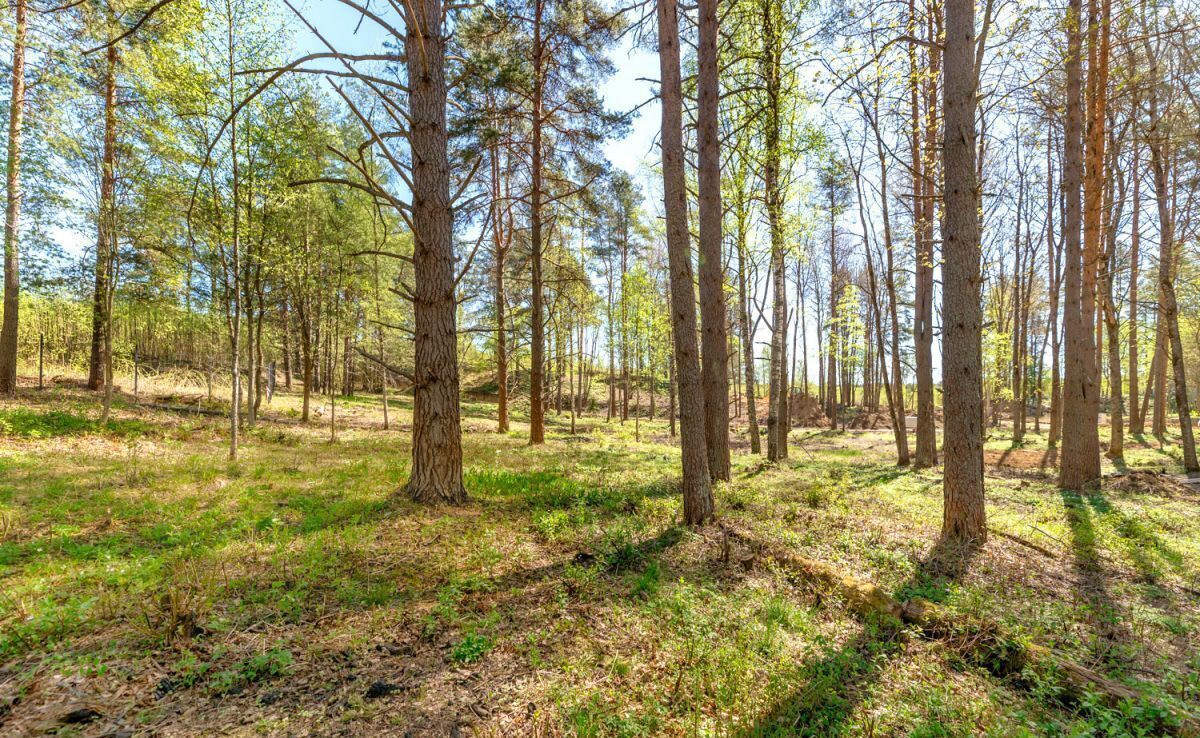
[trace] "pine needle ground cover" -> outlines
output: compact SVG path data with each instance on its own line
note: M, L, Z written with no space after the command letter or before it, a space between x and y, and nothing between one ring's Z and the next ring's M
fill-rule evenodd
M306 735L1139 736L1178 731L1177 718L1200 705L1200 492L1154 479L1180 470L1177 446L1131 438L1124 467L1088 493L1062 493L1054 486L1053 455L1037 433L1015 448L1006 429L992 429L986 448L989 542L979 554L950 566L934 549L941 516L940 471L895 468L889 431L793 431L791 459L778 466L735 452L734 482L717 487L718 524L697 530L679 526L678 452L663 421L580 419L572 437L567 416L550 415L548 444L529 448L519 417L508 434L494 433L494 404L466 403L464 454L470 502L464 507L420 508L395 493L407 478L409 399L391 398L391 430L383 430L379 396L339 400L337 441L330 443L327 415L306 426L295 420L298 398L282 393L248 436L237 465L227 463L222 418L147 407L120 396L108 426L100 426L94 397L78 389L59 387L0 405L0 731L7 735ZM796 580L780 567L728 549L726 524L879 586L901 602L920 597L962 616L996 623L1020 642L1039 644L1136 690L1139 697L1115 705L1093 696L1064 694L1053 679L1021 671L1000 676L959 641L924 637L899 623L859 615L835 591Z

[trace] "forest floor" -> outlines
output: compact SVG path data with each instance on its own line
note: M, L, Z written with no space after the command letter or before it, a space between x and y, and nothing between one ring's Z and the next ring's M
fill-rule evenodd
M296 421L298 398L281 393L256 428L247 431L238 464L226 461L226 419L145 407L120 394L110 424L100 427L98 398L67 383L0 403L0 735L99 735L606 736L695 735L1014 736L1159 735L1200 702L1200 493L1150 474L1110 478L1087 494L1059 492L1044 435L1032 434L1016 449L1007 430L993 429L987 444L989 543L954 573L933 557L941 516L940 471L896 468L890 431L794 430L790 460L777 466L737 453L733 481L716 489L719 524L698 530L682 529L676 483L678 455L661 420L634 424L583 417L570 437L567 416L551 416L547 444L529 448L520 422L507 434L494 433L494 405L467 402L463 451L471 503L459 508L421 508L395 494L407 475L409 400L393 399L392 430L383 430L380 397L339 398L339 439L330 442L327 413L307 427ZM729 557L722 526L730 526L878 585L901 601L920 595L962 616L992 619L1023 642L1038 643L1137 690L1144 697L1114 705L1089 694L1065 696L1054 682L1028 673L999 677L950 644L856 613L834 592L794 579L777 567ZM1179 473L1179 447L1149 438L1129 440L1127 468Z

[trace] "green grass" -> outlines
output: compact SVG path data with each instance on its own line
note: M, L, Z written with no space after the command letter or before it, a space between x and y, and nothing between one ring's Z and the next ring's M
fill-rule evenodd
M362 735L395 732L436 719L531 732L536 728L588 736L714 735L1151 736L1169 720L1156 710L1200 704L1200 659L1192 644L1200 627L1200 600L1188 593L1200 575L1200 500L1107 491L1060 493L1046 472L988 470L989 524L1046 552L997 535L959 576L928 565L941 514L940 471L898 469L890 462L890 432L794 433L792 458L778 467L735 453L733 482L715 488L721 517L883 587L901 599L922 596L962 614L996 620L1018 639L1041 643L1141 691L1145 699L1118 706L1063 698L1050 683L997 677L950 646L856 616L832 595L789 580L782 572L723 559L719 531L680 528L676 450L662 421L623 424L584 417L578 441L554 415L547 445L529 448L522 433L469 432L464 439L466 482L473 501L463 508L424 509L396 495L408 473L408 434L378 429L383 407L375 396L338 401L354 424L329 443L327 427L268 422L247 434L238 464L227 463L221 419L148 412L123 402L103 429L90 397L59 390L0 407L0 658L10 679L0 698L21 694L10 720L33 720L37 705L65 699L53 675L74 675L108 715L123 709L148 729L186 705L193 733L234 713L275 733L302 732L331 719ZM1130 445L1130 467L1176 469L1172 446ZM489 428L493 406L471 401L466 422ZM392 422L408 423L411 400L393 397ZM996 430L987 445L996 454L1011 448L1011 436ZM283 394L271 414L288 417L297 398ZM1030 434L1021 452L1038 453L1045 437ZM362 697L377 680L387 697Z

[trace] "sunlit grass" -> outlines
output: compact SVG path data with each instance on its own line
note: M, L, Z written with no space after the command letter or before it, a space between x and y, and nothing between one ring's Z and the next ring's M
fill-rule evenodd
M408 474L409 433L383 430L380 397L337 398L344 427L331 443L325 413L306 426L295 422L296 394L277 394L259 428L247 431L238 463L227 462L222 418L142 409L123 399L110 426L99 427L97 407L82 393L58 390L0 407L0 605L0 654L22 686L64 670L98 681L154 658L170 677L168 701L247 699L244 710L261 710L253 700L295 678L326 680L329 653L378 654L379 643L403 642L439 675L466 668L483 680L525 674L520 701L556 730L583 735L960 735L1065 734L1103 724L1106 736L1132 734L1141 718L1056 702L1053 695L1003 684L932 643L915 642L850 614L833 598L791 583L779 573L721 562L720 533L679 528L678 451L665 422L579 418L571 435L568 416L550 413L547 444L531 448L518 415L509 434L494 433L494 406L478 401L465 404L464 468L472 502L463 508L421 509L398 493ZM1065 495L1055 489L1052 470L999 465L988 469L989 519L994 539L964 578L952 582L922 564L941 523L941 471L896 468L889 431L831 433L795 430L789 461L776 466L736 453L733 482L715 486L719 516L906 597L921 596L966 613L997 620L1023 638L1045 643L1118 679L1139 680L1161 701L1179 704L1200 698L1200 664L1190 644L1200 628L1197 602L1182 588L1195 587L1200 540L1197 500L1104 491ZM1130 444L1128 466L1175 469L1170 445ZM342 718L376 732L386 714L358 696ZM410 421L411 400L394 395L388 404L395 429ZM997 456L1012 448L1011 433L995 430L986 448ZM268 722L283 731L301 726L305 718L274 715ZM1021 453L1044 453L1045 435L1028 434Z

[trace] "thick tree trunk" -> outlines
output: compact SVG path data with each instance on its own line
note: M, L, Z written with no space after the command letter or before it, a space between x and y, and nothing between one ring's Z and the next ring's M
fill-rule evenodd
M104 384L105 348L103 333L107 321L105 296L109 289L108 257L107 252L114 240L109 233L114 224L115 198L115 166L116 98L117 91L116 74L118 59L116 44L111 44L107 47L103 97L104 128L99 205L98 209L93 301L91 353L87 386L92 391L100 390Z
M980 248L975 172L976 144L975 122L976 110L974 0L946 0L945 5L945 38L946 74L944 84L944 213L943 228L944 279L943 298L944 335L942 344L945 418L944 439L944 501L943 536L956 540L983 543L987 535L983 479Z
M1058 485L1065 489L1082 489L1100 478L1100 457L1094 400L1097 394L1093 332L1092 296L1087 294L1094 284L1088 282L1088 258L1095 258L1090 243L1084 251L1080 238L1082 206L1080 201L1083 127L1083 106L1081 91L1081 0L1070 0L1067 12L1067 103L1065 129L1063 180L1066 202L1064 226L1064 281L1065 295L1064 316L1066 343L1062 452Z
M728 362L726 332L726 310L722 261L722 216L720 142L718 134L719 82L717 53L718 33L717 0L699 0L699 31L697 87L698 189L700 309L702 321L702 378L704 393L706 441L710 474L714 480L730 480Z
M703 397L697 348L695 302L688 227L684 151L682 136L682 91L680 73L679 26L677 0L658 0L657 6L662 108L661 132L667 243L669 261L673 336L680 395L680 430L682 458L684 522L689 525L700 525L712 517L714 509L706 446Z
M6 190L7 198L5 215L4 254L3 320L0 326L0 393L12 396L16 391L16 383L19 295L19 254L20 216L22 196L20 178L22 133L25 104L25 58L27 23L27 0L15 0L15 22L12 57L10 107L6 169Z
M429 503L463 503L467 495L463 485L454 269L455 263L446 117L445 41L442 0L415 0L409 4L405 39L412 155L412 202L414 285L414 382L412 471L405 490L414 501Z

